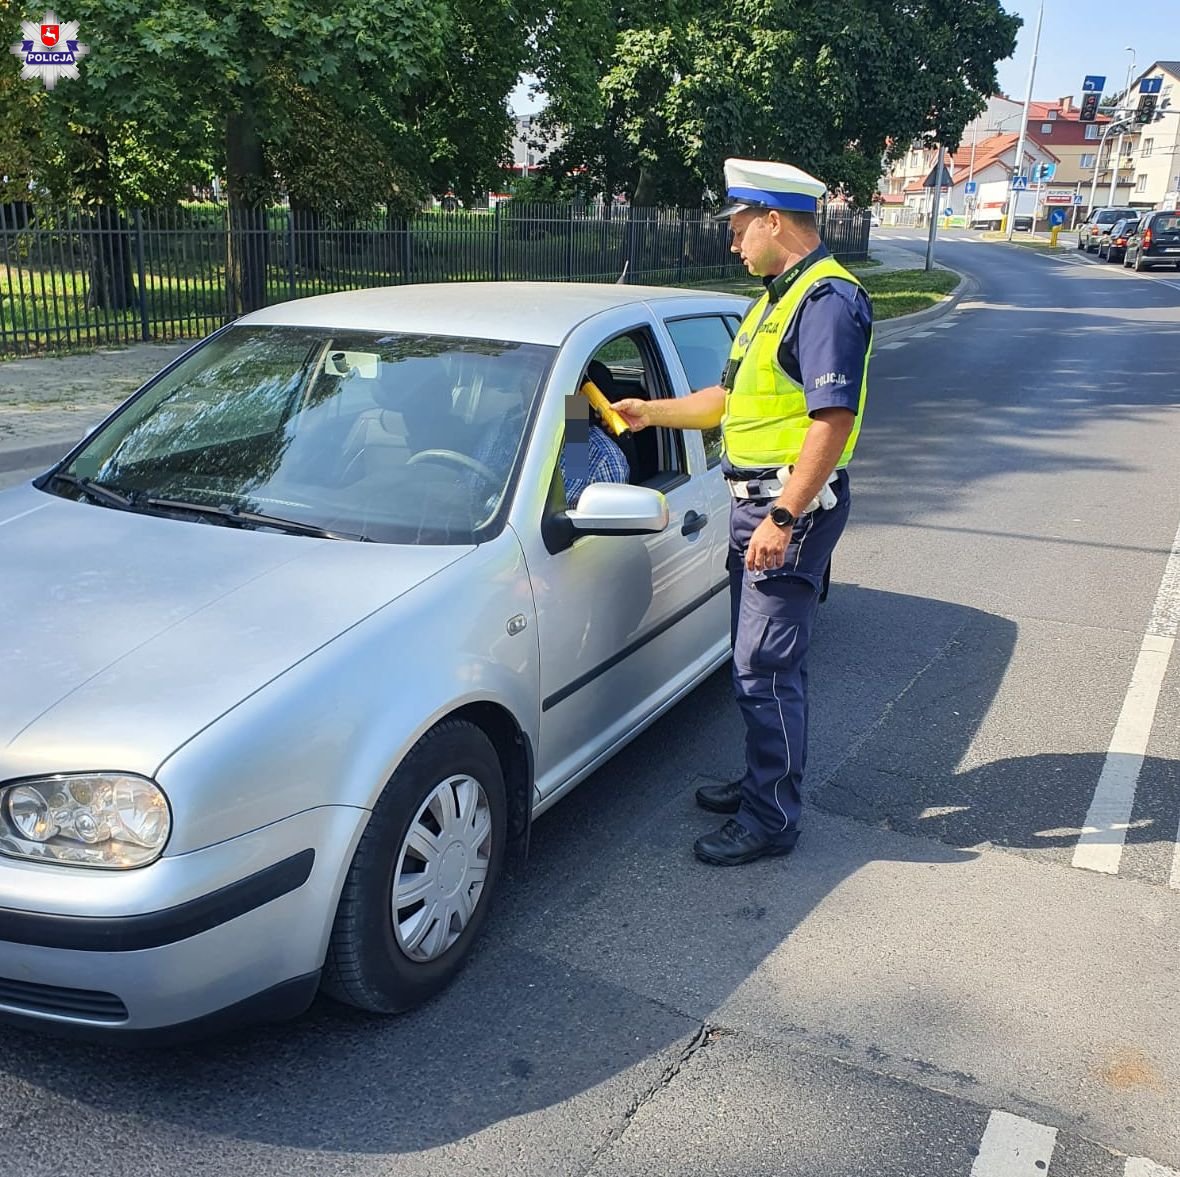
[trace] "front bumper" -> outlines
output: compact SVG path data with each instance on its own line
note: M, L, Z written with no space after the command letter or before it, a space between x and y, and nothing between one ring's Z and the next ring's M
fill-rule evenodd
M236 1008L243 1017L294 1014L313 997L344 876L369 813L360 809L334 805L308 811L234 839L132 871L104 873L0 859L0 1016L49 1027L129 1037L185 1024L204 1027L221 1012Z

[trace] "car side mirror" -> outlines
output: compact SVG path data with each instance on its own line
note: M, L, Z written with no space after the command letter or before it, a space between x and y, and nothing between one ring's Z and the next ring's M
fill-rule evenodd
M566 512L567 519L577 534L626 535L656 533L663 531L668 525L670 514L665 496L660 492L650 488L617 483L594 483L586 488L579 499L577 507Z
M554 553L570 546L580 535L632 535L660 533L669 525L670 513L666 498L662 493L651 488L617 483L594 483L587 487L579 498L577 507L552 514L542 530L549 552Z

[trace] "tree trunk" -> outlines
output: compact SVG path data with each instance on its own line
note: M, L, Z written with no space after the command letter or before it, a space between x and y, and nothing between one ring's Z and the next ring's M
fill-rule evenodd
M103 134L85 131L81 136L91 157L87 161L85 185L92 207L82 220L85 227L85 254L88 277L85 305L89 308L124 310L135 305L136 299L131 244L126 225L117 208L113 179L110 168L109 145Z
M655 181L648 167L642 167L633 198L631 202L635 207L650 207L656 204L655 193Z
M229 115L227 122L227 163L229 199L229 226L226 264L228 312L235 317L266 305L266 279L268 252L268 229L266 219L266 202L262 195L268 180L262 144L253 113L252 96L245 96L241 111Z
M291 198L291 207L294 229L295 259L296 264L305 274L314 275L321 271L320 232L322 224L319 211L311 207L298 198Z

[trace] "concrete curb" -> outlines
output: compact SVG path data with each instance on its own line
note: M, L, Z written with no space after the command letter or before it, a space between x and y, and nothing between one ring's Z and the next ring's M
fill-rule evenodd
M77 433L66 436L40 442L36 445L4 450L0 449L0 473L39 467L47 468L71 449L82 439Z
M959 277L959 284L951 294L942 302L930 308L883 322L874 332L874 343L878 344L902 337L943 317L952 312L967 295L977 293L979 289L978 283L968 275L945 266L940 266Z
M973 278L943 265L942 268L956 274L960 281L954 292L940 304L918 312L885 321L875 331L875 343L887 342L904 336L950 313L966 295L978 291L978 285ZM5 449L0 444L0 473L39 467L48 468L82 439L79 434L53 436L43 440L32 446Z

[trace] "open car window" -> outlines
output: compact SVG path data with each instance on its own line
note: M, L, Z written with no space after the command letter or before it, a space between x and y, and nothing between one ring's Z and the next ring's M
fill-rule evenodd
M215 337L156 382L90 440L61 473L119 491L135 510L160 512L159 501L273 516L377 542L418 543L476 543L499 528L536 401L556 349L531 344L425 335L242 326ZM52 485L70 494L68 478Z

